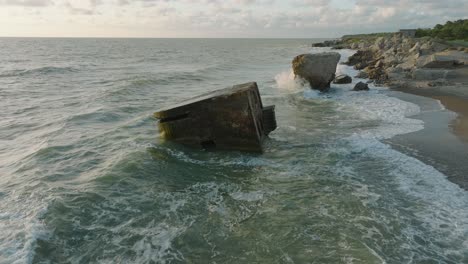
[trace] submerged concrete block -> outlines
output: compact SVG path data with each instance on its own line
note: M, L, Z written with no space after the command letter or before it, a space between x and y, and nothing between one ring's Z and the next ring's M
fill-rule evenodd
M264 108L261 99L256 82L242 84L201 95L167 108L158 111L153 115L159 119L159 129L163 138L186 145L208 149L240 150L241 151L262 152L262 142L270 132L276 129L274 106Z

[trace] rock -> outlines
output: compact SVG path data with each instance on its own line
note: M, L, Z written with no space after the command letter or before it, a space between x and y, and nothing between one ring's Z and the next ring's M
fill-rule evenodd
M434 54L432 55L428 55L420 57L417 62L417 66L421 68L452 68L458 66L460 63L452 57L450 56L438 55Z
M361 82L357 83L353 89L353 91L368 91L369 89L368 84L366 83Z
M426 84L430 87L447 86L451 84L451 83L443 79L438 79L440 80L432 81L431 81Z
M381 37L377 38L374 44L373 48L376 50L381 50L385 49L386 43L386 41L384 37Z
M346 48L342 45L334 45L334 47L333 45L331 49L334 50L339 50L344 49Z
M303 54L295 57L292 63L294 73L296 77L300 77L309 82L312 89L316 89L322 91L324 91L330 88L330 84L335 77L336 68L341 56L338 52L325 52L324 53L310 54Z
M383 61L381 60L380 60L375 64L375 68L382 68L384 65Z
M381 83L385 82L388 78L388 77L383 67L369 67L363 70L368 74L368 78L375 80L376 83Z
M434 80L451 78L455 77L455 73L454 72L450 70L436 69L414 69L411 75L411 78L415 80Z
M428 41L423 44L422 44L420 49L421 55L427 55L443 51L449 48L449 46L447 45L432 41Z
M352 83L352 77L351 77L348 75L343 74L338 76L337 76L334 81L333 83L338 84L347 84Z
M385 72L388 77L388 79L395 79L400 78L403 74L403 69L398 67L392 67L385 69Z
M367 72L361 71L354 77L359 78L365 79L370 77L369 76Z
M421 45L418 41L409 51L409 53L412 53L419 54L420 52Z
M314 43L313 42L312 47L326 47L324 43L320 42L321 43Z
M318 43L314 43L313 42L312 47L329 47L340 46L341 42L340 40L329 40L322 42Z
M361 64L357 67L362 69L366 67L370 62L374 60L374 52L370 50L358 50L356 53L349 57L347 62L345 64L349 65L350 66L354 66L358 64Z
M369 63L364 61L365 62L360 62L354 65L354 69L359 70L361 70L369 66Z

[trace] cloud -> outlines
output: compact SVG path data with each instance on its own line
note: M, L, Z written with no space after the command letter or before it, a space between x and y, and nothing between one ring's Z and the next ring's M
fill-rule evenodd
M4 10L21 6L40 9L44 17L58 23L73 20L83 28L82 32L87 32L86 27L94 30L100 27L113 30L121 36L157 36L240 37L331 37L354 33L362 33L378 31L396 31L400 28L419 27L429 27L449 20L468 18L468 1L464 0L332 0L0 0ZM26 20L29 14L25 12L22 18ZM84 15L90 18L85 20Z
M48 6L52 4L52 1L48 0L0 0L0 5L7 6L18 6L37 7L43 7Z

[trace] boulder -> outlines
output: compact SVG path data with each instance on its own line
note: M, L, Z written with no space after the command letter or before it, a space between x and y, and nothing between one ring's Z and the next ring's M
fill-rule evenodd
M420 68L451 68L455 67L459 65L459 62L452 57L453 56L448 56L440 55L432 54L434 55L429 55L423 56L418 59L417 64Z
M398 67L390 67L385 69L385 73L388 77L388 79L395 79L400 78L403 74L404 72L402 68Z
M377 38L374 44L373 49L377 50L381 50L385 49L386 39L384 37L380 37L378 38Z
M449 46L444 44L432 41L428 41L423 44L422 44L420 49L421 55L427 55L439 52L446 50Z
M295 76L302 78L307 81L308 81L312 89L316 89L322 91L324 91L330 88L330 84L335 77L336 68L341 56L336 52L323 52L325 53L309 54L303 54L295 57L292 63Z
M354 69L359 70L361 70L369 66L369 63L365 61L361 62L360 62L354 65Z
M412 79L417 80L432 80L445 79L449 79L455 77L456 77L456 75L453 71L449 70L439 69L414 69L411 75Z
M369 89L368 84L366 83L361 82L357 83L353 89L353 91L368 91Z
M389 79L383 67L369 67L363 70L367 73L367 74L370 79L374 80L379 83L382 83Z
M355 69L360 70L364 69L368 66L374 61L376 56L375 55L374 51L370 50L358 50L356 53L349 57L347 62L344 64L346 64L350 66L354 66Z
M419 54L420 53L421 45L418 41L409 51L409 53L415 53Z
M359 71L357 75L354 77L359 78L365 79L370 77L369 76L368 73L363 71Z
M378 60L375 64L375 68L380 68L384 67L384 62L382 60Z
M338 76L337 76L333 82L333 83L338 84L347 84L352 83L352 77L351 77L348 75L343 74Z
M317 43L313 43L312 46L313 47L326 47L325 43L321 42Z

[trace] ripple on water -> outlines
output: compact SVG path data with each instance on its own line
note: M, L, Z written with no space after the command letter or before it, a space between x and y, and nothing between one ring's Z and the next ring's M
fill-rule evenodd
M7 89L0 92L4 96L10 96L1 124L20 126L6 127L8 145L0 148L2 158L13 157L0 184L0 262L39 263L57 262L148 263L274 263L283 262L306 263L394 263L418 262L467 263L467 194L446 180L444 176L433 169L392 149L378 140L390 136L420 129L423 124L408 117L420 110L415 106L387 96L384 90L375 88L369 93L350 93L351 86L334 86L327 95L308 91L294 83L289 90L280 88L292 80L289 71L278 76L277 83L272 83L273 77L288 66L292 57L308 48L308 42L288 40L287 45L267 40L229 40L218 46L217 41L195 40L181 49L179 40L53 40L66 43L66 50L73 50L73 57L61 56L53 59L76 59L77 69L41 69L28 73L11 85L6 80L16 78L4 77ZM280 126L266 142L264 155L233 152L211 152L197 151L159 140L151 113L163 105L212 89L241 82L246 79L258 80L266 103L276 103ZM146 58L166 58L169 67L160 70L157 60L140 60ZM352 69L340 65L339 72L352 74ZM157 53L173 49L180 51L172 54Z

